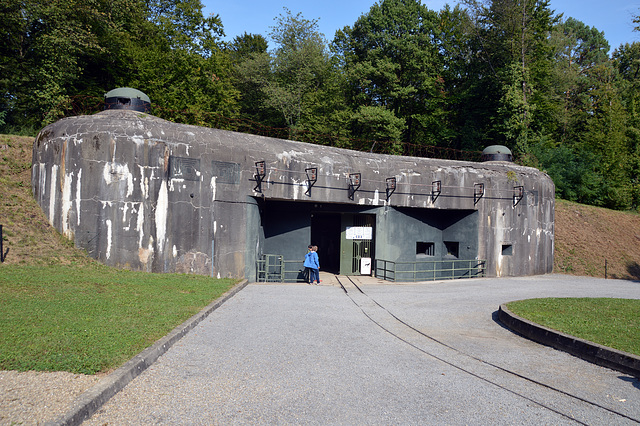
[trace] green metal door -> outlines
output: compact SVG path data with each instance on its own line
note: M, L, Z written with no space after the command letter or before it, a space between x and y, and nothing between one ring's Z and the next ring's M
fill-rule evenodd
M341 229L341 248L340 271L340 275L360 275L362 258L374 259L374 255L375 215L365 214L342 214Z

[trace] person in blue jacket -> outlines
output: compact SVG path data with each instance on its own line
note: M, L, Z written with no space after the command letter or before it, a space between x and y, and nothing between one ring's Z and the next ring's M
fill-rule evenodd
M320 282L319 275L319 259L317 253L317 246L309 245L307 254L305 256L304 264L305 270L305 274L308 278L310 284L317 284Z

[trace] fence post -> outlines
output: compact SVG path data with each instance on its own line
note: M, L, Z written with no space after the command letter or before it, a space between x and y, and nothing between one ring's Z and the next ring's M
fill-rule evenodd
M0 262L4 262L4 255L3 242L3 238L2 225L0 225Z

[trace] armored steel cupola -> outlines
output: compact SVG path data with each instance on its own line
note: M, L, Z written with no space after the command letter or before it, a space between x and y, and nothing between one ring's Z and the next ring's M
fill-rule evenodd
M119 109L130 110L149 113L151 108L150 98L142 92L136 89L126 87L124 88L120 88L114 89L105 94L105 110L112 109Z
M484 149L482 153L482 161L502 161L513 162L512 152L507 147L500 145L493 145Z

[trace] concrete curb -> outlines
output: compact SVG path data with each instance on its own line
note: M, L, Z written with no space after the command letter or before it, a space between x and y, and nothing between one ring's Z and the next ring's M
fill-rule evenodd
M151 365L172 346L212 312L248 285L248 280L243 280L199 312L177 327L164 337L151 346L144 350L90 389L86 391L77 398L67 413L52 421L44 424L50 426L72 426L79 425L87 419L112 397L125 387L129 383Z
M582 359L604 367L610 368L640 379L640 357L632 354L610 348L582 339L577 338L542 326L518 316L507 309L505 304L499 306L498 318L505 326L531 340L571 354Z

